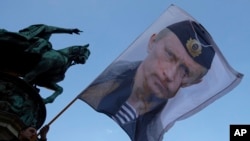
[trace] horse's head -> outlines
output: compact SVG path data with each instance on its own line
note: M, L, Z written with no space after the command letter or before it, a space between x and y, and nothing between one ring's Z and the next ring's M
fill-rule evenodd
M85 44L87 45L79 46L72 46L70 49L70 54L72 57L73 64L84 64L88 58L90 54L90 50L88 48L89 44Z

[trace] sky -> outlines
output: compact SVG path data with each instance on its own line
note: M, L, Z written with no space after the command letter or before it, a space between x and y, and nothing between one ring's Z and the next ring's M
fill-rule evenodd
M114 0L27 0L18 1L10 0L1 1L0 10L0 27L12 31L17 31L32 24L36 24L40 23L68 28L80 28L83 32L79 35L73 35L61 34L52 36L51 40L54 49L60 49L68 46L75 45L90 44L91 54L86 64L72 66L66 73L66 78L58 84L64 87L64 92L51 104L46 104L46 119L44 124L48 123L84 89L146 29L172 4L181 8L191 15L207 29L220 49L229 64L236 70L244 74L244 77L239 85L234 89L224 96L217 100L201 111L190 117L184 120L176 122L174 126L164 135L163 141L229 141L229 124L250 124L250 113L249 109L250 105L249 98L250 100L250 67L247 57L250 51L248 42L250 38L250 19L249 15L250 11L250 0L212 0L208 1L194 0L126 0L122 1ZM82 141L129 141L130 139L120 127L112 120L105 115L95 111L88 105L81 100L77 100L61 115L51 124L48 136L48 141L54 141L58 140L63 141L73 140ZM42 88L40 96L44 97L48 96L53 92Z

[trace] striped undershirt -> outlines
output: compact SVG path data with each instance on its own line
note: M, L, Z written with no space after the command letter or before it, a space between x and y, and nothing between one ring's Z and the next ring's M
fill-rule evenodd
M122 125L127 123L128 122L137 118L137 114L135 109L127 102L125 102L121 107L119 111L113 116L112 117L118 124Z

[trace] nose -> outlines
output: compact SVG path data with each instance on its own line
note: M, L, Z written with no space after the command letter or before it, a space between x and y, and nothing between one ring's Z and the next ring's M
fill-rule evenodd
M171 82L175 80L175 78L177 71L177 66L175 65L171 65L173 66L170 66L164 69L163 72L164 78L165 78L167 82Z

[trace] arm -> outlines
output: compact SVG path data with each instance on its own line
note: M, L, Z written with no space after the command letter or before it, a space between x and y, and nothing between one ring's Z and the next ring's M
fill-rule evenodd
M52 26L47 25L43 24L34 24L36 25L32 25L23 29L19 30L19 34L27 38L28 40L33 38L36 37L47 36L51 36L51 34L56 33L66 33L71 34L75 33L76 34L81 34L79 33L83 31L78 30L80 29L74 28L72 29L68 28L64 28Z
M80 32L83 32L77 28L71 28L73 29L69 28L64 28L52 26L48 26L46 25L45 24L46 28L45 32L48 33L66 33L71 34L75 33L76 34L80 34Z

